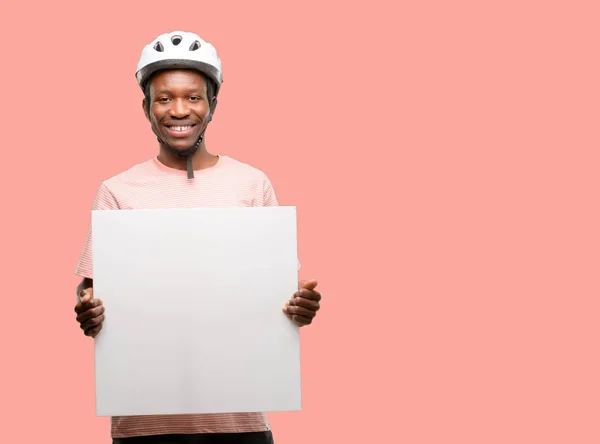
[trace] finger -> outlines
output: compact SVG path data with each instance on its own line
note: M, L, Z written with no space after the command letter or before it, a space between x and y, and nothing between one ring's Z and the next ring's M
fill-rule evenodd
M84 304L85 306L88 302L88 300L84 301L82 298L76 305L74 309L75 312L79 313L83 311L84 311Z
M85 289L81 291L79 295L82 299L77 303L75 307L75 311L78 312L85 311L85 310L84 306L90 302L93 298L93 288L89 288L91 289Z
M89 308L87 305L87 310L83 310L77 315L76 320L81 323L91 318L98 316L104 312L104 307L100 301L94 301L93 300L94 304L89 304Z
M76 320L81 324L82 324L91 319L95 318L104 314L105 310L103 306L99 306L99 307L94 308L82 313L77 316Z
M296 315L292 317L292 319L296 324L300 326L307 325L311 324L313 318L304 317L302 316Z
M315 279L310 279L308 280L304 280L299 282L299 289L303 289L312 290L318 285L318 281Z
M91 303L88 301L84 303L80 302L75 306L75 312L79 314L95 306L89 304Z
M313 318L316 314L316 312L302 307L296 306L291 306L291 305L286 308L286 313L287 313L293 316L297 316L296 315L309 318Z
M310 300L314 300L314 301L318 302L321 300L321 296L319 292L315 290L300 289L295 293L294 294L295 297L299 297Z
M319 302L315 300L308 299L300 296L295 296L290 302L289 300L289 305L294 306L298 306L306 308L315 311L319 310L320 306Z
M100 326L95 327L84 332L85 335L88 336L92 337L96 337L98 333L102 330L102 324L98 325Z
M105 318L105 314L101 314L101 315L90 319L85 322L81 324L81 328L85 331L90 330L88 329L94 328L102 324Z
M282 310L289 319L291 319L291 315L287 313L287 308L289 305L289 301L287 301L284 303L284 307L283 305Z
M85 303L92 299L93 299L93 288L86 288L88 289L84 289L80 292L80 296L82 299L81 303Z
M86 304L78 311L77 321L81 323L81 322L85 321L90 318L98 316L104 312L104 307L101 300L93 300Z

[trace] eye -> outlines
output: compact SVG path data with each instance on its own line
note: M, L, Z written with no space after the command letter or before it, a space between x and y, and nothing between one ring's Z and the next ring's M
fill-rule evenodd
M165 103L168 102L169 99L165 97L163 97L156 100L161 103Z
M202 99L201 98L197 96L194 96L190 97L190 100L194 101L198 101Z

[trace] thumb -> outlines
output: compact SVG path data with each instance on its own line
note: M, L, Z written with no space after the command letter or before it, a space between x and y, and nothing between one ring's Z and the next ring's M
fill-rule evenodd
M304 289L313 290L317 287L318 283L319 282L315 279L308 279L310 280L305 280L300 282L299 285L299 289Z
M91 289L86 289L82 290L80 295L82 298L81 303L84 304L86 303L93 298L93 290Z

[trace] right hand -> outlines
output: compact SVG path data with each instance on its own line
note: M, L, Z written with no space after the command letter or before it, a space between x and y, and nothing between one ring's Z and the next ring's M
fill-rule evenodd
M85 335L94 338L101 331L103 322L105 318L104 310L105 311L102 301L98 299L93 299L93 287L82 290L80 294L81 300L75 307L75 312L78 314L76 318Z

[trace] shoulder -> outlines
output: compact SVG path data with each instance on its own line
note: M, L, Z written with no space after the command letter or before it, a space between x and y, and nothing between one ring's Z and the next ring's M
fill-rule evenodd
M250 177L263 178L267 178L266 173L262 170L254 166L244 162L238 160L228 156L220 156L223 162L223 166L230 170L235 170L236 172L244 174Z
M94 202L94 209L118 209L123 196L130 194L131 186L139 182L152 173L149 159L139 163L126 170L104 180L100 184Z
M278 205L277 199L271 181L264 171L256 167L224 155L223 157L222 171L228 172L229 179L251 196L252 201L255 206L274 206Z
M267 186L271 186L270 180L266 173L261 169L247 163L238 160L228 156L221 156L221 160L223 161L222 169L238 179L242 179L243 181Z
M128 169L106 179L102 182L101 186L113 191L117 191L122 187L127 185L133 182L137 182L146 178L152 174L152 159L148 159L134 165Z
M240 161L228 157L224 157L224 165L228 168L231 173L231 177L235 177L235 180L242 181L241 185L253 196L253 201L255 206L278 206L278 201L273 186L268 176L263 170Z

